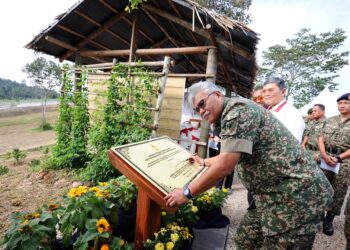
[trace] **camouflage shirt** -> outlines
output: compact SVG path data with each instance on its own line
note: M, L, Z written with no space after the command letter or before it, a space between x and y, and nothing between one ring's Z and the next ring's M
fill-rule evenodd
M350 149L350 118L341 123L341 116L339 115L328 118L325 121L321 132L324 138L324 142L327 150L327 148L338 148L342 151L340 153Z
M240 98L232 98L224 100L224 108L221 119L221 152L241 152L241 159L236 169L244 186L253 193L262 228L263 235L276 235L296 228L316 218L326 207L332 201L333 189L308 152L304 150L292 134L268 111L246 99Z
M314 148L318 148L317 140L318 136L322 130L325 120L326 120L325 117L322 118L316 121L317 120L315 120L309 123L308 124L305 134L307 137L308 135L308 144L312 146Z

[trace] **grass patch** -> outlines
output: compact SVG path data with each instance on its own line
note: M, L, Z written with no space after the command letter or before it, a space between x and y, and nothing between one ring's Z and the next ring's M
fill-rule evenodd
M0 176L8 173L9 171L8 167L3 165L0 165Z
M7 117L0 118L0 128L3 127L19 125L23 125L36 123L39 125L41 122L42 116L41 112L36 112L38 113L32 113L23 115ZM47 121L50 123L54 124L58 117L58 111L54 110L56 111L48 111L47 114Z

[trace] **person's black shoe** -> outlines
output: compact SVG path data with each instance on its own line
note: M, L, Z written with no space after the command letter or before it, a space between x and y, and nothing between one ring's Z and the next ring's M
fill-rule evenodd
M324 219L323 224L323 233L329 236L332 236L334 233L333 222L335 215L331 213L327 213L327 214Z

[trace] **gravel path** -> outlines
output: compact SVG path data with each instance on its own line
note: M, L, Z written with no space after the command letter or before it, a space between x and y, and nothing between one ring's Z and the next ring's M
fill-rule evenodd
M233 193L229 197L223 209L223 213L229 218L231 223L226 247L227 250L235 249L233 237L238 226L245 213L248 206L247 199L247 191L235 176L233 187ZM332 236L326 236L320 232L317 234L313 249L316 250L324 250L328 249L337 250L341 250L345 249L346 242L343 231L344 225L344 215L342 214L341 216L337 216L334 221L334 226L335 234ZM344 205L343 208L344 211Z

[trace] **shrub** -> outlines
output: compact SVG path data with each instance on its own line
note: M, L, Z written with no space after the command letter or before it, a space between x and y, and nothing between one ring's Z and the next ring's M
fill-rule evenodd
M15 165L18 165L22 159L26 158L27 154L26 152L19 150L21 149L16 148L11 151L7 153L7 158L9 159L13 158L15 161Z
M9 170L7 166L1 165L0 166L0 176L5 174L8 173Z

